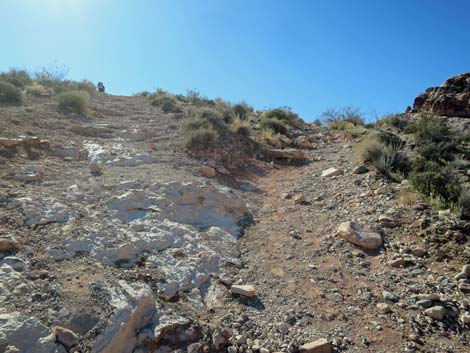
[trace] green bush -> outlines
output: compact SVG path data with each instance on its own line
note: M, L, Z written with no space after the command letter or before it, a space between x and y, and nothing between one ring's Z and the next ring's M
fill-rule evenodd
M25 87L33 84L33 82L29 74L26 70L11 69L7 72L1 73L0 76L0 80L5 81L10 83L16 87L23 89Z
M16 87L12 84L8 82L4 81L0 81L0 103L7 104L11 104L18 105L22 103L22 94L21 90Z
M434 161L426 160L422 158L419 158L415 161L413 170L410 176L410 180L415 189L426 196L439 199L441 201L446 204L456 203L459 199L461 191L460 183L456 173L449 165L443 167L443 166Z
M419 120L416 124L415 136L418 147L418 152L424 159L442 163L453 160L454 155L457 151L457 143L455 134L449 129L445 121L441 118L431 116L427 116Z
M290 129L289 125L286 122L274 117L262 116L261 120L260 121L260 125L263 130L271 130L277 133L281 134L286 135Z
M182 110L177 100L177 99L172 96L166 95L159 95L155 97L154 97L151 102L152 105L157 106L161 108L163 112L168 113L178 113L182 111Z
M461 218L466 220L470 220L470 188L463 189L459 197L458 204Z
M71 112L79 114L86 112L89 105L89 101L90 97L86 91L65 91L67 92L60 93L57 97L59 109L65 112Z
M237 104L232 107L234 114L240 118L242 120L246 120L248 116L249 111L248 107L244 104Z

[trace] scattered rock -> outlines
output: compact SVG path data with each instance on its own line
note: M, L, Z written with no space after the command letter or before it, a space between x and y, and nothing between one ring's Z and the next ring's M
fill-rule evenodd
M256 295L256 291L254 286L250 285L232 285L231 289L231 293L247 297L255 297Z
M32 165L27 167L23 170L15 175L15 179L26 182L36 181L40 181L43 177L45 172L44 168L41 166Z
M376 307L382 314L387 314L391 312L392 311L390 307L387 303L378 303Z
M267 149L266 152L267 156L271 158L272 159L281 159L292 160L303 161L307 159L305 154L303 151L295 149Z
M353 171L353 174L364 174L369 172L369 170L366 166L362 165L359 165L361 166L357 166Z
M212 178L216 176L216 171L213 167L207 166L203 166L199 168L199 171L201 175L208 178Z
M470 278L470 265L464 265L462 268L461 272L454 277L457 280L463 279L467 279Z
M78 336L72 331L66 328L60 326L56 326L54 327L53 328L53 334L58 342L62 344L65 348L69 349L77 345L78 343Z
M426 309L424 312L425 315L439 321L443 320L446 314L446 311L444 307L442 306L433 306L433 307Z
M14 236L10 235L0 237L0 252L15 252L19 250L19 247Z
M323 338L313 342L307 343L299 347L299 352L302 353L331 353L332 351L332 347L331 343L329 343L327 339Z
M376 249L382 246L382 238L380 234L367 228L364 226L355 222L349 221L341 223L335 235L344 239L347 241L364 248L369 249Z

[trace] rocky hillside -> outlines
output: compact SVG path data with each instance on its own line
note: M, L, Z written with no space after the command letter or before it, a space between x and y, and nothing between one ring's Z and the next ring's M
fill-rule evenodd
M306 124L285 108L258 113L248 106L204 99L194 94L175 96L160 92L124 97L89 91L86 108L77 112L62 110L63 95L44 83L33 88L20 87L20 101L0 106L0 352L40 353L67 352L121 353L272 352L467 352L470 344L470 222L453 210L441 211L412 188L409 181L390 178L372 163L361 164L357 156L357 148L372 131L360 126L341 128Z
M413 106L413 110L417 112L427 112L444 116L453 117L461 117L470 118L470 73L466 73L447 79L441 86L428 88L425 92L416 97Z

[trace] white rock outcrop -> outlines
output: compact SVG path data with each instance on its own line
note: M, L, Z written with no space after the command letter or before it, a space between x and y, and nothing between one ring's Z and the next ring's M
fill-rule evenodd
M29 316L23 315L17 312L0 314L0 351L4 352L7 346L14 346L21 352L47 353L64 352L64 350L59 347L54 343L55 339L51 334L50 329L43 325L37 318Z
M151 290L146 284L140 283L127 283L124 281L119 281L119 287L111 291L111 306L114 307L115 311L107 328L103 335L98 338L92 351L94 353L132 353L137 344L137 338L139 331L145 327L156 312L155 300Z

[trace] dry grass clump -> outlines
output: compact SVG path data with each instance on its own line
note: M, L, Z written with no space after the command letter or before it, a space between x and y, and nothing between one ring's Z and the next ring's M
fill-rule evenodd
M233 131L239 135L247 137L250 135L250 128L249 123L243 120L238 116L233 120L233 121L231 125Z

